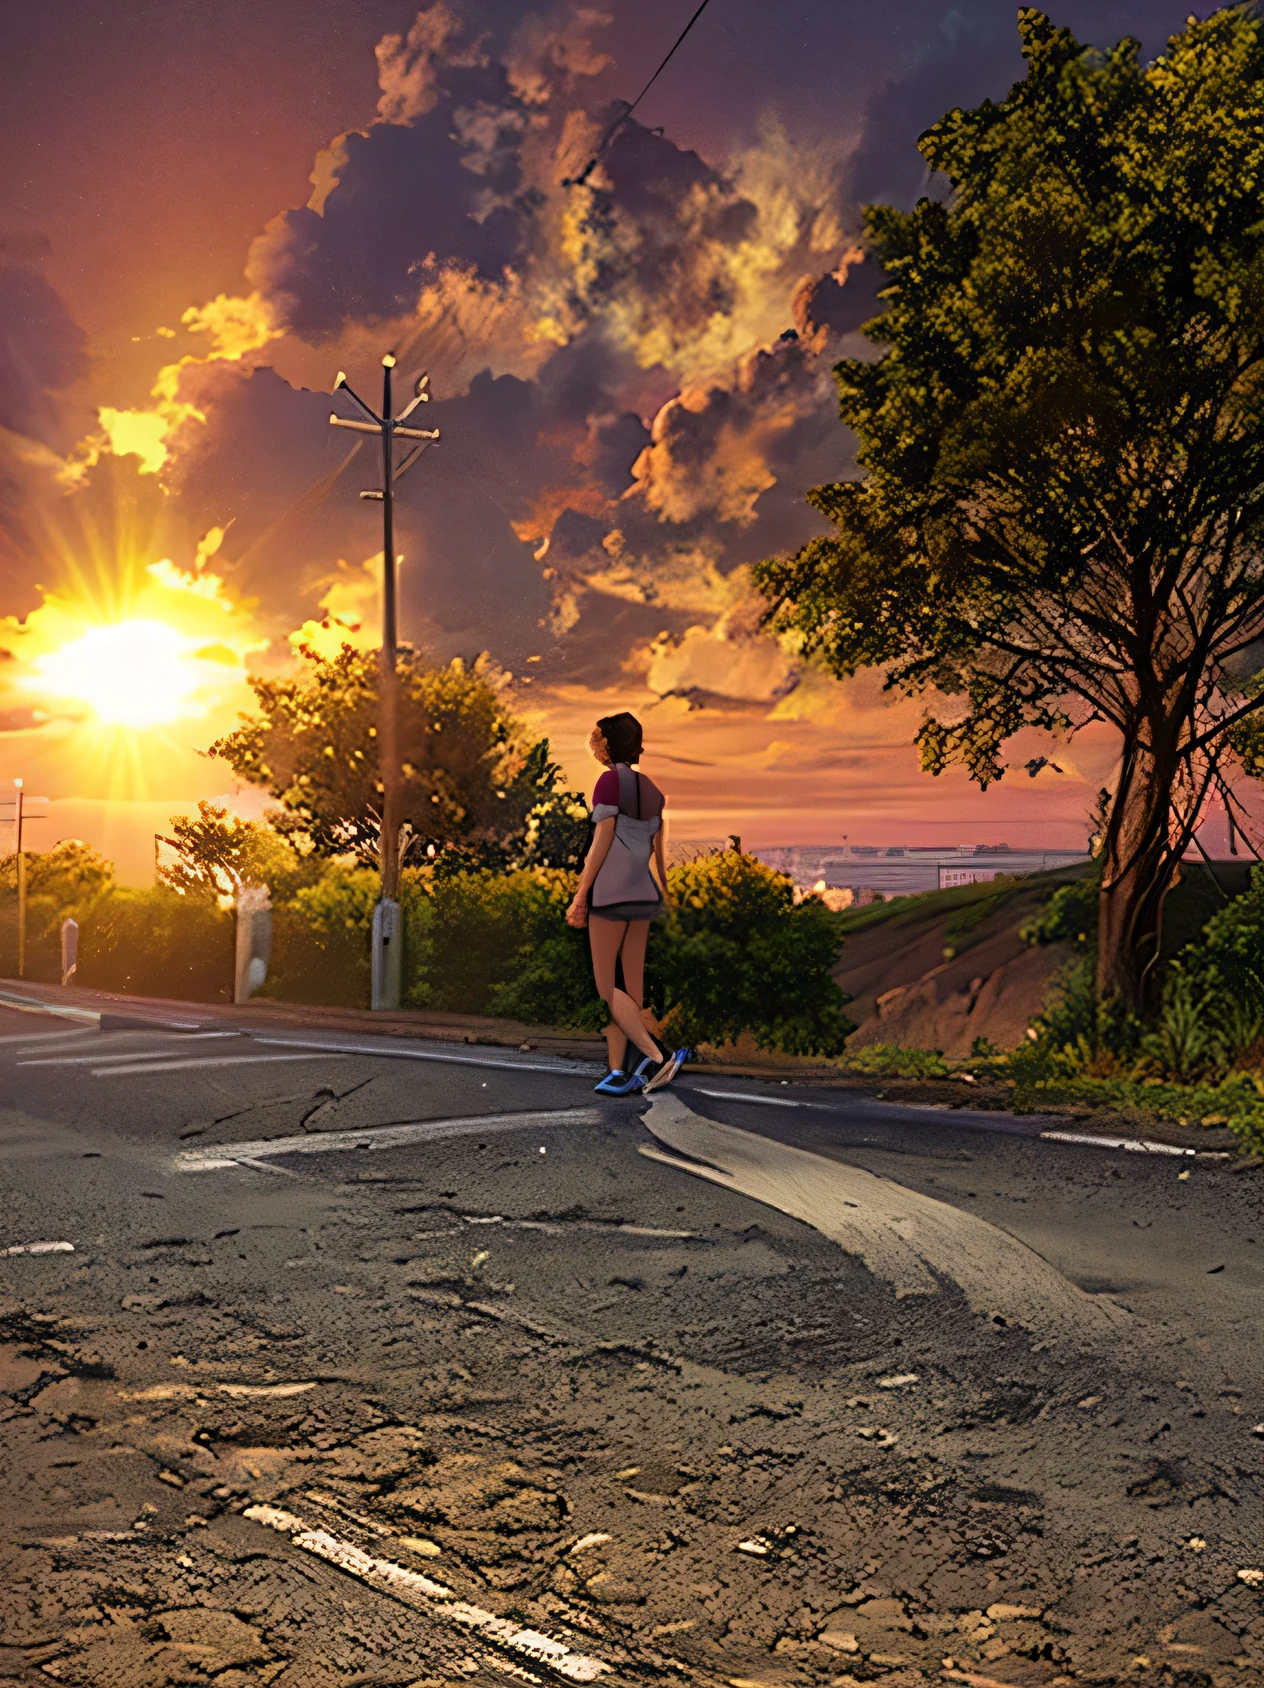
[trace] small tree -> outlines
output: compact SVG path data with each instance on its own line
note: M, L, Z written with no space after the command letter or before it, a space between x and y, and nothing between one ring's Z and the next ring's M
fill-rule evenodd
M84 841L64 838L45 851L28 853L26 859L26 883L28 898L41 900L57 911L59 919L68 916L79 917L113 889L114 865ZM0 888L15 892L17 883L17 857L11 855L0 860Z
M838 365L842 417L858 435L863 479L815 489L809 497L837 531L758 571L780 627L797 629L839 675L884 665L889 686L962 698L962 708L928 715L918 737L923 767L935 775L956 760L984 787L1003 774L1002 744L1024 724L1065 732L1102 719L1119 730L1123 755L1104 836L1097 981L1100 995L1133 1012L1154 1002L1163 901L1213 785L1224 785L1231 730L1264 702L1239 690L1234 663L1264 631L1264 27L1254 7L1231 7L1190 26L1144 69L1131 39L1103 56L1029 8L1018 14L1027 75L1001 103L949 114L920 139L926 163L952 183L948 202L867 210L869 238L890 279L885 312L866 332L887 350L879 361Z
M312 839L299 831L279 832L266 823L242 819L205 800L200 801L197 820L187 816L172 817L172 835L161 840L174 852L174 858L156 869L159 882L187 895L228 896L247 886L266 885L281 899L316 879L321 864L314 860Z
M82 925L108 902L114 889L114 865L81 840L63 838L47 850L26 854L27 928L27 976L60 979L59 937L62 920L70 916ZM0 860L0 967L9 972L17 971L17 857L12 855Z
M444 667L428 668L414 652L404 650L399 656L400 696L398 736L402 767L401 820L411 827L413 860L421 853L458 858L463 865L503 865L518 858L545 859L527 846L532 814L547 823L534 829L564 866L579 859L585 836L571 815L569 831L557 824L561 783L561 769L550 760L548 740L533 741L506 707L493 665L481 658L470 669L459 659ZM265 787L283 806L283 815L270 817L278 830L303 832L322 855L354 852L368 863L378 860L381 789L376 742L378 655L346 647L332 660L304 647L306 670L295 678L251 681L261 712L209 748L246 781Z

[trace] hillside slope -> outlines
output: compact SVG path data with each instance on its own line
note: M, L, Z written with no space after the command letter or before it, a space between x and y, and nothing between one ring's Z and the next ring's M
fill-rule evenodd
M1069 877L1060 873L984 886L970 886L868 908L855 914L834 978L852 999L847 1012L858 1028L848 1040L849 1050L880 1043L939 1050L948 1056L967 1056L976 1038L987 1038L999 1051L1015 1048L1042 1006L1052 977L1068 960L1069 951L1060 943L1037 949L1019 939L1019 929Z
M1002 1052L1016 1047L1043 1006L1053 978L1071 957L1070 947L1062 942L1036 948L1022 941L1018 932L1061 886L1087 876L1088 863L1052 872L961 887L869 906L846 915L846 944L833 976L852 999L847 1012L858 1028L848 1039L849 1050L880 1043L937 1050L950 1057L968 1056L976 1039L985 1039ZM1215 871L1187 863L1166 905L1163 952L1169 956L1196 937L1215 908L1245 888L1247 866L1216 864Z

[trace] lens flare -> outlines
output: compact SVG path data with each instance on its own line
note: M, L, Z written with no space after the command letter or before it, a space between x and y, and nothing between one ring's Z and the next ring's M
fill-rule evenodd
M102 724L143 728L170 722L185 714L204 677L192 657L193 643L174 628L154 620L134 619L89 629L78 638L34 659L31 685L55 696L88 704Z

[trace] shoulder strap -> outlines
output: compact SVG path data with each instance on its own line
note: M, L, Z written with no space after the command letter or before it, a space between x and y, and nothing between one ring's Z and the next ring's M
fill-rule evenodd
M625 765L619 763L616 768L619 784L619 801L618 805L620 813L629 814L635 807L635 816L638 820L642 818L642 776Z

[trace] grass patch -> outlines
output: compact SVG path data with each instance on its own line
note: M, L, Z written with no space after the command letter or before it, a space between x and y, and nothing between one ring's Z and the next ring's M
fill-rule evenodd
M1158 1123L1208 1127L1219 1126L1229 1129L1245 1152L1264 1155L1264 1073L1236 1072L1219 1081L1182 1085L1158 1079L1098 1078L1078 1075L1051 1075L1033 1080L1024 1077L1021 1053L1010 1069L1016 1074L1015 1111L1038 1112L1051 1106L1082 1106L1119 1112Z
M940 1052L906 1048L896 1045L874 1044L837 1058L837 1065L844 1071L878 1077L917 1078L942 1078L950 1076L955 1068L969 1063L948 1063Z
M1084 864L1025 875L1005 876L999 880L929 891L843 911L840 917L844 936L849 937L883 924L898 928L918 922L958 918L960 932L964 933L1018 896L1034 892L1045 901L1060 887L1085 877L1090 864Z

